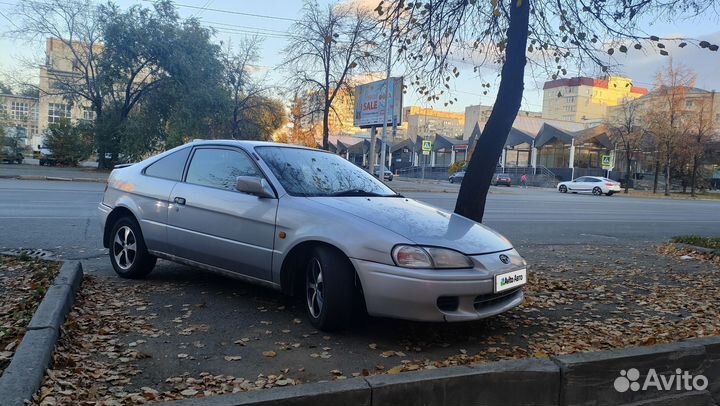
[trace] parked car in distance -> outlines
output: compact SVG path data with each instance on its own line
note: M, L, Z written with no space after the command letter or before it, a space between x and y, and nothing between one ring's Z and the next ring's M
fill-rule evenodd
M183 263L301 296L310 322L319 329L330 330L346 326L354 310L363 309L370 315L422 321L467 321L493 316L519 306L524 298L523 287L527 281L527 264L508 240L488 227L464 217L401 196L362 169L333 153L297 146L255 141L214 140L189 143L148 159L111 172L103 198L98 206L104 246L108 248L110 262L119 277L140 278L151 272L158 257Z
M491 184L496 186L503 185L510 187L512 184L512 179L510 175L506 174L498 173L499 174L495 174L491 182Z
M388 181L392 181L394 176L392 172L391 171L386 169L384 172L384 180ZM376 169L374 172L374 176L377 178L379 178L379 169Z
M46 147L41 147L40 152L39 165L44 166L53 166L57 165L57 161L54 157L52 151Z
M599 196L604 194L608 196L621 191L620 183L604 177L584 176L570 181L558 183L558 191L562 193L590 193Z
M451 183L461 183L464 178L465 174L465 171L458 171L449 177L450 184Z
M24 157L22 153L18 151L15 151L12 147L8 146L2 146L0 149L0 162L7 163L12 163L23 164Z

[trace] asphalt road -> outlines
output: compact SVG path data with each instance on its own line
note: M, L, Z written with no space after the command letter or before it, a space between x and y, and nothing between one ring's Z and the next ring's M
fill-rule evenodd
M601 197L586 195L561 194L547 189L492 188L489 196L486 215L486 224L508 237L516 246L580 244L618 245L661 242L675 235L686 234L710 235L720 229L720 201L702 201L632 198L623 196ZM100 183L6 180L0 181L0 248L43 248L65 258L89 259L101 255L100 228L96 218L96 207L101 198L104 185ZM456 197L453 193L406 193L406 196L420 200L443 209L452 210Z

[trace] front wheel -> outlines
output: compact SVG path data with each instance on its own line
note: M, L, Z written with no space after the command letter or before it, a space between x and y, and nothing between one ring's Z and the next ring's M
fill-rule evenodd
M602 194L602 189L599 187L594 187L592 191L592 194L596 196L601 196Z
M122 217L117 220L113 226L109 250L111 262L115 271L120 277L134 279L141 278L149 274L153 269L156 263L157 258L151 255L147 250L140 228L135 220L129 217Z
M348 259L341 253L330 248L319 246L313 250L307 262L305 272L305 292L306 310L312 325L323 331L332 331L346 326L352 315L353 307L354 270Z
M559 187L559 191L562 193L567 193L567 187L564 185L560 185Z

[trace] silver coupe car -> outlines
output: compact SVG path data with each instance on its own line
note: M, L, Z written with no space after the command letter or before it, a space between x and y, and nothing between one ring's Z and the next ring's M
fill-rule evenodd
M312 325L327 331L347 326L354 309L362 309L371 315L423 321L469 321L496 315L518 306L523 300L523 286L527 280L526 263L507 239L482 224L399 195L365 171L337 155L315 149L264 142L214 140L192 142L145 160L112 171L99 209L104 244L117 275L128 278L140 278L150 273L159 257L249 281L301 297Z

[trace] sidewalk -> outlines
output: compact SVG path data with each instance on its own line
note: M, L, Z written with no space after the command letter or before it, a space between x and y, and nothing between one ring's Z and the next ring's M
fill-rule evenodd
M0 164L0 178L5 178L31 180L53 180L105 182L109 174L109 171L103 171L92 168L51 167L28 164L17 165L15 164Z

